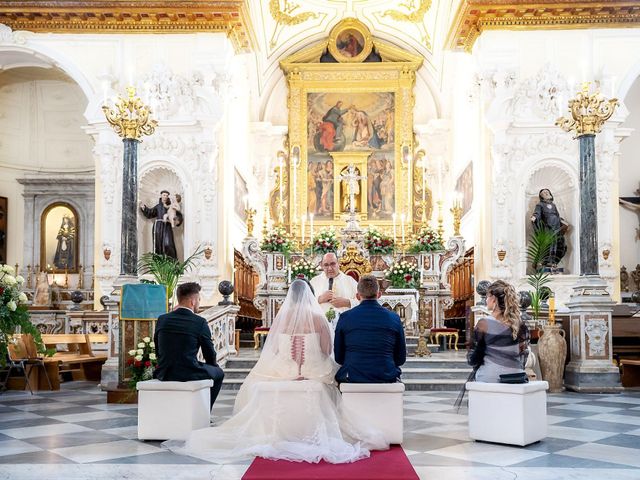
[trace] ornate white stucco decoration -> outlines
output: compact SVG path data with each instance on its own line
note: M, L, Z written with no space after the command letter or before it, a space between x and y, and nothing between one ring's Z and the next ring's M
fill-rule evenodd
M608 339L608 322L604 319L600 318L596 319L591 319L587 318L585 321L585 328L584 330L588 338L589 342L588 356L592 357L595 356L605 356L605 349Z
M93 155L97 157L98 173L100 180L104 208L103 213L109 221L113 221L115 217L114 201L118 190L117 185L120 185L119 181L121 177L121 168L119 168L121 163L118 159L122 154L122 147L110 144L96 144L93 149Z
M173 73L169 67L163 64L155 64L149 73L142 78L141 86L138 91L144 100L149 103L158 118L169 118L188 115L195 113L210 114L210 109L203 97L204 78L202 74L194 71L189 79L180 75Z
M538 120L554 120L559 116L559 108L566 109L569 92L569 87L567 82L557 69L547 63L540 69L536 75L521 82L516 89L512 103L513 116L516 121L523 121L530 122Z
M30 32L20 31L15 32L8 26L4 24L0 24L0 44L7 44L24 45L27 41Z

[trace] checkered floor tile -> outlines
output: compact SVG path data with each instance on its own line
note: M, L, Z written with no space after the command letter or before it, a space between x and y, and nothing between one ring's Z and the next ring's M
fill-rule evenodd
M523 479L542 480L579 478L585 480L614 477L623 480L640 479L640 392L634 391L617 394L593 395L570 393L548 395L549 436L545 440L523 448L476 442L468 438L466 408L453 408L456 392L413 392L405 393L405 440L403 446L420 477L427 479ZM137 409L135 405L107 404L105 394L94 384L87 382L64 383L60 392L41 392L34 395L12 391L0 394L0 465L0 479L101 479L132 478L141 479L206 478L231 480L240 478L249 464L218 465L164 451L159 442L141 442L136 439ZM219 424L231 415L235 392L223 390L213 409Z

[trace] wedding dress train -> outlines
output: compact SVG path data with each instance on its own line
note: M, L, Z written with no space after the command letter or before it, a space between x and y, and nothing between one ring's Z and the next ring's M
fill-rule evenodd
M291 285L289 294L272 327L259 361L247 377L237 395L233 416L220 426L194 431L186 442L164 442L172 451L219 463L228 463L256 456L294 461L345 463L368 457L371 450L389 448L380 431L371 427L354 411L346 409L334 381L337 365L330 355L332 347L328 324L307 284L297 279Z

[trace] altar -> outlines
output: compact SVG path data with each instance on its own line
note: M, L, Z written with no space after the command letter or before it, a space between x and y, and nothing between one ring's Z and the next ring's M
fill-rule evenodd
M286 295L289 283L298 275L314 278L324 252L334 252L338 256L341 271L357 279L368 272L377 277L383 290L380 304L399 313L408 336L424 335L431 328L444 327L444 312L452 303L448 271L464 253L464 242L459 233L461 207L453 206L454 235L445 243L441 200L434 219L432 184L443 177L442 165L429 155L429 144L420 149L413 123L415 73L424 59L373 38L366 25L349 17L338 23L324 42L296 53L279 63L288 83L289 124L287 136L266 192L261 240L253 235L253 218L257 209L248 208L248 234L243 243L243 257L260 276L253 303L262 313L262 329L269 328ZM347 57L336 48L335 40L346 31L365 40L358 55ZM437 195L444 195L440 186Z

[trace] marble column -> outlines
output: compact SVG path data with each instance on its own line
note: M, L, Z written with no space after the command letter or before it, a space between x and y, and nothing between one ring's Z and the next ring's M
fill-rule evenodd
M614 303L607 290L606 282L599 276L598 249L597 190L594 134L579 135L580 157L580 273L580 277L566 305L569 310L569 323L568 328L571 345L571 359L565 370L565 387L571 390L582 392L615 392L621 390L619 370L612 363L612 312Z
M579 137L580 163L580 252L580 275L599 275L598 256L598 230L597 207L596 171L594 134L587 134Z
M122 208L121 239L122 244L121 253L121 266L120 275L135 277L137 273L138 251L137 226L137 208L138 179L137 164L137 149L139 141L137 139L123 138L124 148L123 169Z

